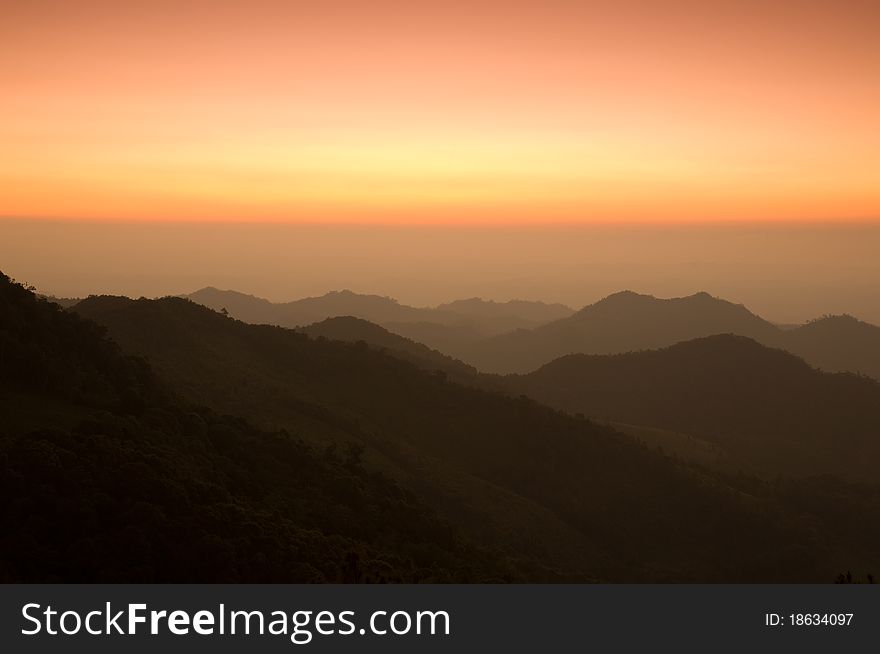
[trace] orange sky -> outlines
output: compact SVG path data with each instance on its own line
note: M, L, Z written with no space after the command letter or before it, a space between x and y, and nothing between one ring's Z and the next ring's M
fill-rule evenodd
M472 223L743 220L880 220L880 3L873 1L604 2L495 0L490 2L344 1L84 2L32 0L4 5L0 34L0 214L7 217L262 220L313 222Z

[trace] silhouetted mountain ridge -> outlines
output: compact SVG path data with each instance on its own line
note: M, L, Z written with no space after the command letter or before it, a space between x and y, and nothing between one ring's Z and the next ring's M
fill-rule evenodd
M415 341L393 333L382 327L368 321L350 316L342 316L328 319L296 330L315 338L319 337L348 342L363 342L373 347L384 350L397 357L411 362L424 369L441 371L450 375L454 378L469 380L477 374L476 369Z
M880 556L880 493L876 488L842 483L831 478L766 483L744 475L732 477L672 460L613 430L544 407L531 400L471 389L366 344L314 338L279 327L247 325L177 297L158 300L93 297L78 304L75 312L99 319L119 347L91 322L40 300L3 276L0 281L0 402L5 414L0 430L0 524L16 526L0 531L0 579L7 581L577 581L824 581L845 569L865 569ZM24 428L18 417L36 407L27 421L56 419Z
M784 332L784 348L808 360L811 364L824 370L835 372L851 371L867 375L880 380L880 327L859 320L849 315L823 316L791 330Z
M6 582L271 582L504 580L522 576L493 553L475 546L407 490L377 471L364 469L358 447L333 447L317 450L289 432L261 432L247 422L181 401L158 380L143 360L124 356L98 325L42 300L0 275L0 406L5 407L0 432L0 525L0 581ZM45 423L24 427L21 414L29 412L36 407ZM113 305L120 310L126 301L116 300Z
M803 545L826 513L815 492L802 485L772 487L752 478L731 479L677 463L644 448L615 431L547 409L529 400L466 388L363 344L314 339L277 327L246 325L182 300L135 301L91 297L76 308L105 324L126 350L147 356L177 391L264 423L287 425L318 443L329 427L356 436L365 447L364 464L386 470L479 544L500 547L521 572L528 562L542 561L531 578L546 576L550 567L563 577L613 579L693 579L802 578L807 569L829 578L842 567L836 551L839 535L823 531L824 544ZM838 499L835 509L852 541L868 543L862 523L852 518L849 500ZM785 508L792 488L806 495L797 513ZM844 558L861 560L864 555L850 549Z
M624 290L609 296L567 317L527 331L523 330L490 338L474 346L471 353L462 359L482 370L501 373L530 371L565 354L578 353L604 354L658 348L677 342L720 333L737 333L764 342L773 341L780 332L775 326L753 314L744 307L701 293L681 298L661 299Z
M502 303L473 298L430 307L421 308L405 305L390 297L355 293L349 290L332 291L324 295L283 303L272 303L264 299L232 291L222 291L209 286L185 297L218 311L224 308L234 317L255 324L272 324L291 328L300 327L334 317L353 316L384 326L425 323L452 328L467 328L478 337L522 327L530 327L571 314L573 310L563 305L517 300Z
M832 473L855 479L876 480L876 461L880 459L880 382L848 373L822 373L788 352L766 347L744 336L718 335L680 343L664 349L612 355L569 355L556 360L527 375L510 377L504 381L512 387L552 406L617 422L663 428L688 433L718 444L745 459L753 460L767 473L809 474Z
M685 297L662 299L628 290L610 295L575 312L564 305L514 300L502 303L475 298L460 300L430 308L407 307L388 297L358 294L347 290L279 305L232 291L221 291L208 287L188 297L215 310L226 309L230 315L251 323L301 327L333 317L354 316L382 326L390 331L473 366L482 371L497 373L526 373L554 359L572 353L605 354L661 348L682 341L718 334L731 333L747 336L765 345L787 349L823 370L860 372L880 380L880 328L844 316L840 321L831 316L799 326L778 326L750 312L746 307L715 297L704 291Z
M490 320L509 320L509 324L508 329L516 328L516 322L541 324L562 318L573 314L573 309L560 303L549 303L514 299L504 302L499 302L478 297L474 297L438 305L437 309L472 318L477 317Z

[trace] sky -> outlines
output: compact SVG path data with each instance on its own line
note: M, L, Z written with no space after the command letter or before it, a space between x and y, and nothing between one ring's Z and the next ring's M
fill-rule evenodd
M678 297L703 291L743 305L767 319L782 323L798 323L828 314L848 313L880 326L880 224L777 223L653 225L472 225L304 225L291 223L99 221L0 220L0 271L43 292L66 298L102 294L152 297L188 293L207 286L236 290L277 301L287 301L343 289L394 297L407 305L426 306L476 296L501 301L521 299L563 302L576 309L623 289L664 297Z
M0 23L0 270L47 293L70 297L101 293L151 296L182 293L213 284L283 301L343 288L392 296L410 304L429 305L464 297L543 299L579 307L624 288L668 298L703 291L745 304L771 320L791 323L841 311L880 324L880 16L880 2L854 0L610 0L405 0L189 0L30 0L4 3Z
M7 219L184 222L437 225L672 224L762 222L876 223L880 217L880 3L873 1L745 0L734 2L447 0L439 3L389 0L127 2L31 0L4 4L0 31L0 215Z

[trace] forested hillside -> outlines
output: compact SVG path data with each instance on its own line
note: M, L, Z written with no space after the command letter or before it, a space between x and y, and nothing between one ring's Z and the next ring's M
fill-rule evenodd
M147 357L180 394L265 424L295 429L314 443L336 437L334 430L358 435L368 467L383 470L427 501L444 517L482 545L503 545L508 558L534 557L566 576L584 575L606 580L641 579L698 580L825 579L839 569L867 565L876 558L873 522L865 524L860 513L867 507L876 516L876 491L840 484L835 509L829 513L827 502L793 482L803 501L792 511L782 488L750 477L729 478L671 460L610 429L547 409L532 401L465 387L363 344L315 340L282 328L247 325L181 299L147 300L99 297L82 302L76 310L106 325L125 350ZM815 527L833 516L835 529Z
M350 316L332 318L297 329L302 333L318 338L356 343L363 342L377 349L386 351L399 358L409 361L426 370L439 370L449 375L453 379L469 381L478 373L476 369L426 346L422 344L395 334L374 323Z
M784 333L783 344L786 349L810 362L814 366L830 372L856 372L880 380L880 327L859 320L846 314L819 318Z
M732 454L755 463L756 467L771 477L778 474L799 475L830 473L855 480L878 481L877 462L880 458L880 382L849 373L821 373L789 353L766 347L742 336L720 335L684 342L665 349L615 355L571 355L556 360L527 375L506 377L503 381L512 391L525 393L552 406L612 421L676 430L716 443Z
M551 322L531 330L520 330L488 339L461 353L463 360L486 372L509 373L523 373L530 372L559 357L573 353L608 354L669 346L677 342L722 333L733 333L754 338L762 342L771 342L779 336L779 330L772 324L751 313L744 307L701 293L686 297L666 299L625 291L609 296L580 310L571 316Z
M242 420L193 405L166 389L142 359L124 356L98 325L40 299L0 276L0 396L3 409L0 438L0 581L173 581L248 582L313 581L473 581L523 579L524 573L489 549L476 547L416 497L387 476L362 466L360 446L347 440L318 449L293 433L260 431Z

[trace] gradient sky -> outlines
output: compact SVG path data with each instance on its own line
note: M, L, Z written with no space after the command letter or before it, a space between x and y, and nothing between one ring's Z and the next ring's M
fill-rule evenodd
M432 2L359 0L213 2L30 0L5 3L0 28L0 215L11 217L184 220L240 220L333 223L510 223L777 220L880 220L880 2L798 0L717 2L458 1Z
M732 224L505 226L306 225L287 223L5 220L0 222L0 270L44 292L67 298L109 293L136 297L188 293L208 285L250 293L279 302L347 288L357 292L389 295L406 303L420 306L477 296L504 301L513 298L563 302L578 308L619 290L629 289L662 297L682 296L702 291L742 304L771 320L796 324L829 313L849 313L880 326L880 223L849 224L761 223Z

